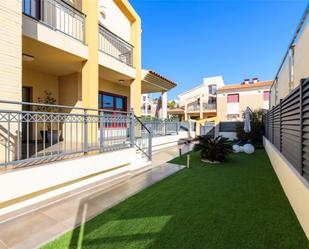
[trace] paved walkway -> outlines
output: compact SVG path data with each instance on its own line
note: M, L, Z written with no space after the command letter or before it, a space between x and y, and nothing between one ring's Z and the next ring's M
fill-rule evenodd
M77 196L74 196L13 219L0 224L0 249L15 248L20 248L25 249L38 247L79 225L81 223L95 216L125 199L153 184L182 169L183 166L168 163L166 162L177 156L179 152L177 145L175 147L159 151L154 153L152 163L153 169L123 182L109 189L100 189L100 187L85 191ZM183 153L190 150L191 146L184 146Z

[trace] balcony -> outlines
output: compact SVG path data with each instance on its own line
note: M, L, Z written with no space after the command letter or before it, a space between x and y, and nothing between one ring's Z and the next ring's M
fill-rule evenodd
M81 12L65 2L61 0L23 0L22 4L23 4L22 8L23 14L41 23L54 30L62 33L83 43L85 42L85 20L86 16Z
M112 57L125 64L132 67L133 65L133 46L124 40L101 25L99 25L99 50L104 53L107 54Z
M216 104L214 103L210 104L206 103L203 103L202 110L204 112L216 111ZM200 105L198 104L191 104L187 106L187 112L200 112Z

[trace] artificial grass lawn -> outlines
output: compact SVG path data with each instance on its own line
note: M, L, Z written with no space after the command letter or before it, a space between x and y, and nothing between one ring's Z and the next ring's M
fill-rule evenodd
M272 249L298 249L309 248L308 242L294 214L266 155L264 150L257 150L254 155L234 154L223 164L210 166L201 163L198 153L191 153L191 168L183 170L148 188L98 216L88 222L84 226L64 235L57 240L48 244L43 248L67 248L150 249L171 249L176 248L197 249L201 248L206 249L250 249L254 248L261 249L267 248ZM186 156L172 160L173 163L185 164Z

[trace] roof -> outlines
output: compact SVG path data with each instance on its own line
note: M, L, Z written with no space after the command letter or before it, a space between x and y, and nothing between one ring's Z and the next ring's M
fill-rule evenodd
M167 112L171 114L184 114L184 109L180 108L175 108L173 109L168 109Z
M157 92L168 91L178 85L173 81L151 70L147 70L143 69L142 72L142 93L148 93Z
M159 74L151 70L148 70L149 73L154 75L172 84L175 86L177 86L177 83Z
M218 89L217 88L217 92L223 92L233 90L237 90L257 88L271 86L273 82L273 80L268 80L270 81L263 81L255 83L249 84L240 84L226 85Z

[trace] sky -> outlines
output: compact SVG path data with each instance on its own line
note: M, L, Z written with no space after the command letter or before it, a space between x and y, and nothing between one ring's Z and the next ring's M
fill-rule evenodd
M242 82L246 78L259 77L260 80L273 80L303 13L308 1L233 1L229 0L223 1L189 0L130 0L130 2L142 19L142 66L146 69L151 69L175 82L179 85L168 93L168 99L176 99L178 94L202 83L202 78L220 75L224 78L225 84L234 84Z

